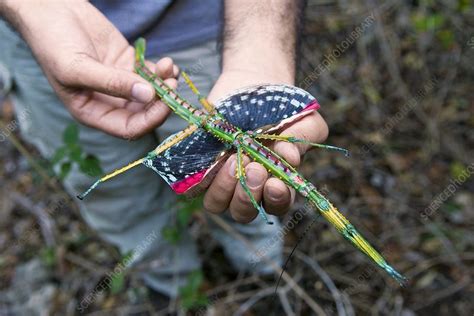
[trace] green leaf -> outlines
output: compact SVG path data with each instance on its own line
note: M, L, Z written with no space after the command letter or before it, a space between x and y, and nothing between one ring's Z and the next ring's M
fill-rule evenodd
M188 284L190 288L197 291L202 284L204 279L202 272L198 270L199 271L194 271L189 275L188 280Z
M364 93L370 101L372 103L377 104L381 99L381 97L379 93L376 88L371 85L364 85Z
M178 226L181 227L186 227L189 223L191 219L193 212L193 210L187 209L180 209L177 213L177 218Z
M200 293L192 293L191 295L183 296L179 297L181 298L181 304L184 309L189 310L194 308L198 308L207 306L209 305L209 301L207 297L204 294Z
M51 159L51 163L52 165L56 165L58 163L62 160L63 160L66 155L67 151L67 148L63 146L63 147L58 148Z
M458 10L461 12L465 12L469 11L470 7L471 7L470 0L458 0Z
M82 149L77 143L69 146L69 156L71 159L72 160L78 163L80 163L82 159Z
M124 288L125 282L125 278L123 273L118 273L120 274L114 274L111 279L110 290L111 294L117 294L121 292Z
M61 166L59 177L60 179L64 180L67 176L71 170L72 169L72 165L70 161L63 163Z
M203 201L203 195L190 200L188 198L184 198L178 197L178 204L177 221L179 227L185 227L188 225L193 214L198 211L201 210Z
M450 164L450 171L452 178L457 179L461 178L465 173L466 169L463 163L456 161Z
M77 143L79 139L79 129L77 124L73 123L67 126L67 127L64 131L63 135L63 139L64 143L68 145L72 145Z
M443 30L441 30L436 34L438 39L442 44L445 49L448 49L452 47L455 42L455 39L454 34L451 30L447 29Z
M445 20L444 16L440 14L432 14L427 16L419 13L413 16L412 19L415 28L418 32L422 32L433 31L438 29L444 24Z
M179 231L180 230L176 227L164 227L161 232L162 235L165 240L172 244L177 244L179 241L181 237Z
M99 159L92 155L89 155L84 159L79 162L80 171L89 176L94 177L100 176L103 172L101 166L100 168L100 163Z
M41 260L45 263L44 264L50 267L54 266L54 265L56 262L56 255L55 248L53 247L47 247L43 249L42 250L40 256L41 256Z
M187 284L179 289L179 292L181 301L181 305L186 309L190 309L209 305L209 300L200 290L203 283L204 279L202 271L198 270L192 272L188 277Z

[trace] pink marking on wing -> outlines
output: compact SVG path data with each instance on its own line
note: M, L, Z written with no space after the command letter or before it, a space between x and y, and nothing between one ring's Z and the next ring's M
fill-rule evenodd
M320 109L321 106L319 104L316 99L314 100L307 105L306 106L302 111L303 113L303 111L316 110Z
M301 119L306 116L311 114L314 111L319 110L320 106L317 100L313 100L304 107L303 110L292 116L283 120L279 123L265 132L270 133L280 130L284 129L287 126Z
M208 170L209 169L205 169L186 177L185 179L179 181L172 184L171 183L171 187L175 193L179 194L183 194L184 193L192 187L201 182L205 175Z

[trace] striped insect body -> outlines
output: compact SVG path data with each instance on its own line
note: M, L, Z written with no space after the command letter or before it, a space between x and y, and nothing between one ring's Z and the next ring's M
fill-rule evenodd
M237 153L236 177L257 211L267 223L271 224L262 205L256 201L246 183L245 169L243 165L243 155L263 165L270 174L281 179L309 201L310 205L335 227L340 234L401 284L405 282L405 278L389 265L383 258L362 236L348 220L308 181L289 164L286 160L262 143L266 141L282 141L292 143L303 143L310 146L340 151L348 155L348 151L338 147L314 143L280 134L285 128L319 109L319 105L315 98L304 90L293 86L268 84L249 87L238 90L218 100L214 105L210 104L194 85L188 76L183 72L183 77L207 113L194 107L149 70L144 63L145 41L141 39L136 42L136 72L152 84L158 97L172 110L190 124L186 129L169 137L146 156L99 179L83 194L78 197L83 198L101 183L117 175L141 164L152 169L164 179L176 193L194 195L206 189L221 166L232 153Z

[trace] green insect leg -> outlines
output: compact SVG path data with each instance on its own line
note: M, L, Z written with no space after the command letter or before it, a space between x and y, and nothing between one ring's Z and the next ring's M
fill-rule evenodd
M274 223L270 221L269 220L267 214L263 206L258 204L249 188L246 183L245 178L245 174L243 164L243 156L242 149L239 145L237 148L237 177L244 190L247 194L249 196L250 200L253 205L258 211L260 215L266 222L266 223L271 225Z
M349 156L349 151L346 149L330 145L321 144L317 143L313 143L303 139L299 139L291 136L280 135L266 134L260 134L253 136L257 139L265 139L269 140L282 141L292 143L300 143L308 145L312 147L324 148L325 149L338 151L342 152L346 155L344 156Z

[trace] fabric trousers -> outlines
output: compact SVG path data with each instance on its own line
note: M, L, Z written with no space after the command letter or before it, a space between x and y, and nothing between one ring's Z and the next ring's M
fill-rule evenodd
M189 233L184 231L178 244L171 244L161 236L162 229L174 224L176 212L176 196L164 181L150 169L140 166L104 183L84 201L78 202L83 218L102 238L118 247L123 254L134 252L136 256L135 264L158 262L141 271L140 276L151 288L173 297L177 295L178 288L186 283L186 277L191 271L201 268L195 241ZM0 63L7 72L13 87L9 94L12 98L23 138L37 147L42 156L49 159L63 143L62 135L64 130L74 120L54 92L25 42L0 20ZM92 154L99 158L103 170L109 172L143 156L156 147L159 142L169 135L185 127L187 123L173 115L155 131L135 141L123 140L80 124L80 144L85 152ZM168 54L180 68L188 70L197 87L204 93L208 93L220 73L220 57L215 41L210 41ZM225 221L246 238L258 249L266 246L265 255L280 264L282 259L282 241L275 237L281 228L276 218L272 218L276 225L268 225L259 217L249 224L239 224L232 220L227 212L221 215ZM269 272L271 268L263 261L255 260L255 256L242 241L234 237L210 221L211 235L222 245L226 255L237 270L249 270L262 273ZM72 196L84 191L94 180L74 167L62 184ZM185 84L181 84L177 91L194 105L197 101Z

